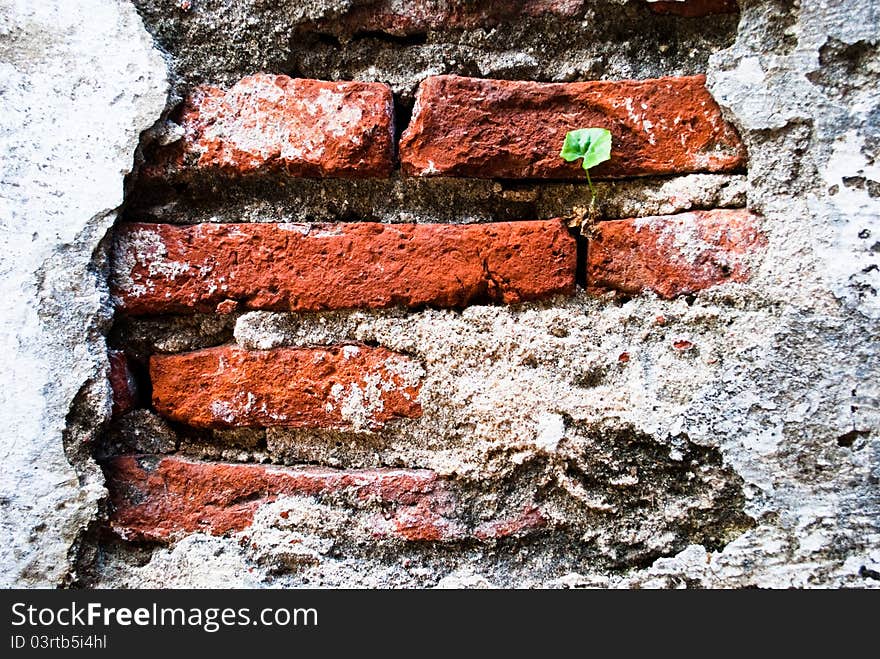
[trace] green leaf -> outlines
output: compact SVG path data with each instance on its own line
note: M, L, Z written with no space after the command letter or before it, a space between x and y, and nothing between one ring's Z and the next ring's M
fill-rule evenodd
M611 132L603 128L584 128L571 131L566 134L564 142L560 156L568 162L583 158L582 167L586 170L610 159L612 141Z

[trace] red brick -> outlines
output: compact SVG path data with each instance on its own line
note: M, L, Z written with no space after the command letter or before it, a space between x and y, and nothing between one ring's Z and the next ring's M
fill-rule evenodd
M631 295L650 290L665 298L691 293L725 282L745 282L749 276L746 258L767 242L758 229L756 218L746 210L711 210L664 216L601 222L595 226L587 251L587 283L592 290L614 289Z
M278 427L373 430L396 418L418 418L422 409L417 400L421 384L422 367L409 358L380 347L350 345L309 348L281 348L263 351L251 351L232 346L224 346L180 354L151 356L150 365L154 407L161 414L173 420L199 428Z
M454 514L454 499L439 489L428 496L424 496L414 504L397 510L389 520L384 517L374 520L374 537L394 537L413 542L442 542L459 540L466 536L463 526L457 521L449 518Z
M598 178L697 172L728 172L745 167L744 147L734 129L723 121L719 107L705 88L705 76L633 81L566 83L542 83L523 81L488 80L451 76L428 77L420 86L413 118L401 140L400 156L404 172L411 175L437 175L488 178L585 179L579 162L567 163L558 156L567 130L585 127L603 127L610 130L613 138L612 159L590 171Z
M570 17L579 13L584 5L583 0L508 0L504 2L476 3L466 0L417 0L403 4L396 0L378 0L367 4L357 6L342 17L320 22L318 26L323 31L351 34L362 32L379 32L399 36L406 36L439 29L464 29L481 27L490 28L522 16L535 16L551 15Z
M531 505L516 515L486 522L474 527L455 516L461 507L450 483L428 469L387 469L343 470L318 467L273 467L261 465L199 462L174 456L129 455L115 457L104 466L112 507L110 522L112 528L125 539L167 541L195 532L224 535L241 531L250 526L259 507L285 496L314 497L327 504L348 509L352 515L351 535L357 534L354 525L366 527L367 537L414 542L452 542L471 538L484 541L522 535L547 527L548 521L537 507ZM278 515L289 520L289 512L282 510Z
M661 1L648 3L651 10L659 14L671 14L686 17L700 17L715 14L735 13L739 11L737 0L685 0L683 1Z
M242 79L228 90L208 86L197 88L185 101L179 121L184 133L182 139L158 151L157 158L144 169L145 176L174 178L209 171L232 177L276 173L294 177L385 177L392 171L394 158L392 95L389 86L379 83L319 81L259 73Z
M508 537L525 535L535 530L543 528L547 525L548 520L537 506L528 506L520 515L510 518L487 522L477 527L474 531L474 536L479 540L498 539Z
M109 368L108 378L111 389L112 407L112 416L118 416L136 407L138 403L138 393L135 379L131 371L126 355L121 350L109 350L108 354Z
M461 307L475 303L515 303L574 291L577 246L561 220L461 225L387 225L375 223L351 223L320 225L261 224L206 224L187 227L130 223L117 229L113 289L122 309L131 314L226 311L231 299L242 309L313 311L329 309L438 306Z
M188 533L199 532L221 535L243 530L252 523L254 514L259 507L282 496L349 495L354 505L391 506L389 526L376 521L377 535L389 535L406 539L434 540L453 525L443 515L449 512L448 500L435 473L427 470L384 469L350 471L316 467L281 468L250 464L201 463L174 457L142 456L119 456L104 467L113 508L110 525L122 536L129 539L168 540ZM415 528L412 518L418 518L421 535L408 536Z

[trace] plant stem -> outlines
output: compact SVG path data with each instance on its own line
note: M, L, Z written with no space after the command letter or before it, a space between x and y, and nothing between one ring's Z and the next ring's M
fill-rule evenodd
M596 194L595 195L595 190L590 177L589 172L590 171L585 169L585 171L588 183L591 193L592 197L595 198Z
M589 170L585 169L587 179L591 193L591 196L589 208L589 213L591 221L594 220L597 214L596 211L596 192L591 180L589 173Z

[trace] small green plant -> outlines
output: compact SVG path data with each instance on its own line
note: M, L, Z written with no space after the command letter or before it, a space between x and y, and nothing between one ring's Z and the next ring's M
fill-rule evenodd
M611 155L612 139L610 131L603 128L592 127L579 129L567 132L560 155L563 159L569 162L582 158L582 166L585 171L591 194L589 210L590 221L596 219L596 192L590 177L589 169L610 159Z

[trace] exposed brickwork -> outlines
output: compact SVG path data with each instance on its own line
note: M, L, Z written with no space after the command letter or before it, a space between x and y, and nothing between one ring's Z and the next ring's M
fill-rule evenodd
M393 166L393 102L390 89L381 83L328 82L261 73L244 78L228 90L212 87L202 87L195 90L186 101L179 119L183 132L182 138L159 152L157 160L146 169L147 176L174 178L201 171L209 171L234 176L277 173L297 177L365 177L388 176Z
M227 300L237 301L241 309L313 311L327 309L437 306L454 307L490 302L515 303L574 291L577 247L561 220L469 225L389 225L362 223L323 225L238 224L185 226L130 224L119 229L116 242L114 292L124 310L132 314L201 311L229 312Z
M537 506L529 506L519 515L514 517L486 522L475 529L474 533L475 537L481 540L500 539L513 536L524 535L547 526L548 521Z
M111 389L112 399L112 415L117 416L121 415L138 405L138 393L135 379L132 373L127 359L123 351L111 350L108 353L109 369L108 378Z
M400 143L400 156L404 172L413 175L438 175L486 178L584 178L578 162L566 163L558 156L567 131L583 127L604 127L611 131L613 139L612 159L594 169L595 177L612 177L732 171L744 167L746 154L734 129L724 122L719 108L706 89L704 76L635 81L597 82L551 84L524 81L486 80L454 76L439 76L426 79L420 86L412 121Z
M699 77L558 83L433 76L422 81L410 125L395 146L394 103L389 86L376 82L323 82L257 72L226 89L206 86L193 89L169 125L144 147L143 206L128 205L128 217L154 217L159 223L125 222L115 229L110 290L124 319L148 336L112 343L149 362L151 406L114 421L116 436L99 455L111 496L109 526L125 540L173 542L188 534L233 535L259 566L294 571L335 561L331 551L423 551L407 543L457 543L466 548L516 545L531 534L577 538L583 547L608 543L617 563L616 533L629 537L642 508L671 509L637 494L628 512L619 488L640 488L663 455L648 445L643 462L628 430L619 441L626 465L600 473L615 455L581 463L573 457L593 442L579 435L580 418L523 404L525 420L497 401L522 397L532 380L518 372L505 379L485 367L497 354L467 347L446 361L394 326L408 311L541 301L537 310L554 340L572 347L577 303L560 315L549 297L575 294L578 269L589 291L653 292L667 299L729 281L747 281L751 255L765 241L747 210L702 211L666 217L593 222L580 244L564 219L438 225L430 214L410 214L402 200L398 216L418 223L347 222L300 224L260 221L286 218L291 203L270 209L278 190L301 203L295 188L304 184L353 190L392 185L402 189L468 185L461 181L416 181L411 175L512 179L497 188L527 200L529 191L573 186L516 185L515 179L585 179L582 168L559 157L565 132L579 127L607 127L613 135L612 159L593 170L596 179L743 171L746 150ZM437 31L501 28L510 17L532 24L584 20L592 10L581 0L517 0L507 3L370 0L295 29L320 33L322 47L372 40L416 50ZM536 341L527 312L504 349L529 354L504 366L511 371L552 358L560 370L583 354ZM140 401L122 350L110 354L115 415L147 404L147 382ZM653 3L655 12L693 16L736 8L734 2ZM683 364L702 352L685 331L665 339L664 348ZM609 355L619 372L638 366L640 347L626 343ZM282 326L277 340L250 342L249 322ZM619 516L621 527L587 537L596 515ZM671 25L634 3L620 9L637 20ZM355 183L282 179L394 177L392 181ZM328 217L358 216L337 199L328 201ZM553 476L525 464L533 444ZM610 368L570 379L573 386L590 386ZM392 309L391 313L328 313L301 319L297 313ZM312 461L324 466L259 464L268 461ZM508 469L510 481L493 472L495 456ZM418 358L371 344L376 341L414 352ZM294 312L282 316L238 315L246 311ZM364 331L364 317L391 329ZM458 314L425 312L442 324ZM493 321L476 331L510 332ZM553 402L568 387L550 383ZM642 552L656 551L633 535ZM283 344L269 351L242 348ZM398 150L402 173L393 172Z
M422 414L418 399L422 369L417 362L383 348L350 345L315 348L282 348L266 351L249 351L231 346L212 348L181 354L153 356L149 362L153 391L153 403L157 411L171 419L199 428L218 428L271 426L366 430L378 428L394 418L416 418Z
M749 270L745 262L747 256L766 242L759 230L756 218L744 210L712 210L665 216L602 222L596 225L588 247L587 278L589 287L595 290L612 289L633 295L649 289L665 299L694 292L725 282L743 282L748 279Z
M338 494L350 496L353 503L394 504L397 515L404 515L400 522L404 538L415 527L412 517L419 517L422 535L443 534L438 529L444 527L440 513L433 508L448 509L435 473L424 470L379 469L347 471L313 467L275 468L256 465L194 462L174 457L144 456L122 456L113 459L105 468L114 510L111 521L113 528L127 538L162 540L197 531L218 535L239 531L249 526L258 507L281 496L316 496Z
M354 512L353 526L360 526L369 537L417 542L447 542L465 539L492 540L536 531L547 526L547 521L535 507L529 507L520 517L486 522L474 529L457 517L456 496L450 486L433 471L418 469L388 469L342 470L314 467L272 467L250 464L206 463L166 456L120 456L109 461L104 467L112 504L111 525L116 532L128 539L167 541L194 532L222 535L242 531L250 525L258 508L283 496L311 497Z

